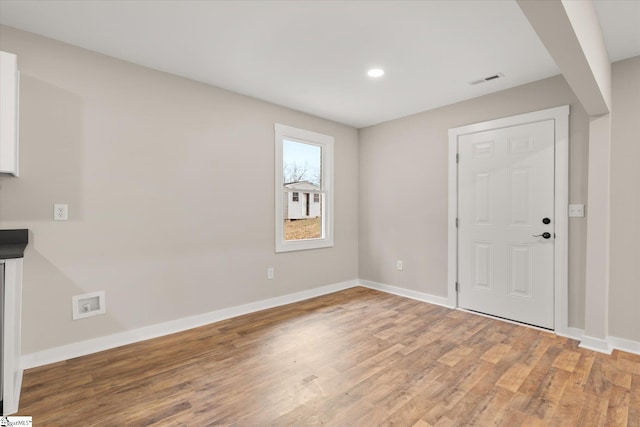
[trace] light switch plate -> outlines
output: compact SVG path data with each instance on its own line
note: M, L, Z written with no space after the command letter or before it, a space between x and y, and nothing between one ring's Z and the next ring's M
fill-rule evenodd
M584 209L584 204L570 204L569 207L569 217L583 217L585 216Z

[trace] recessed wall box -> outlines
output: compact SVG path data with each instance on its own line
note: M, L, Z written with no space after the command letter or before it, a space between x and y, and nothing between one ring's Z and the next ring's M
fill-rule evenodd
M105 291L100 291L96 292L80 295L72 296L72 312L73 320L76 320L106 313L105 295Z

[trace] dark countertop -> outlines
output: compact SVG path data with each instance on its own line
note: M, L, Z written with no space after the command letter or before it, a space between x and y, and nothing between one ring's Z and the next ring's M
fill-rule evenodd
M28 229L15 229L13 230L0 230L0 259L9 259L22 258L24 255L24 251L28 243Z

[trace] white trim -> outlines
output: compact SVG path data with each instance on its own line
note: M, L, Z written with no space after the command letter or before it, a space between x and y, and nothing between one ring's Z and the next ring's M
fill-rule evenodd
M12 414L18 411L23 373L21 365L21 329L22 307L23 265L23 258L1 260L5 267L4 272L4 319L2 319L3 337L4 338L2 364L4 384L0 384L3 389L3 415Z
M610 355L613 349L609 342L607 340L603 340L598 338L591 337L583 335L580 342L579 347L598 352L608 354Z
M456 307L449 304L450 299L433 295L366 280L360 279L358 285L368 288L395 295L433 304L438 305L476 315L490 318L512 324L542 331L553 332L546 329L472 311ZM605 340L599 340L584 336L584 330L573 327L566 327L561 331L555 330L556 335L579 341L579 347L602 353L609 354L615 349L640 355L640 342L610 336Z
M456 309L450 306L447 298L419 292L366 280L359 279L328 285L286 295L202 314L150 326L66 345L21 356L20 371L70 359L125 345L191 329L234 317L267 309L301 301L355 287L360 286L391 294L445 307L451 309ZM640 355L640 342L613 337L609 337L610 347ZM569 327L562 333L557 332L557 335L577 340L584 340L584 331L580 329ZM600 347L596 348L581 344L579 346L604 353ZM22 374L19 379L21 384Z
M274 123L275 137L275 253L331 247L333 247L334 243L333 224L334 218L333 199L334 190L333 183L333 169L334 137L280 124ZM285 139L321 147L322 165L321 163L322 172L321 192L325 195L321 208L321 216L323 224L323 234L321 238L288 241L284 240L284 213L283 209L284 201L282 188L283 184L283 143Z
M453 134L451 129L449 130L448 181L449 185L448 192L448 277L447 282L448 302L448 306L453 307L457 307L458 303L456 287L458 266L457 247L457 227L456 222L458 215L457 205L458 187L457 161L458 157L457 140L457 136ZM451 142L454 137L455 143Z
M357 286L358 280L349 281L333 284L259 301L166 322L70 344L29 354L23 355L21 359L21 369L27 369L74 358L125 345L191 329L238 316L292 303L332 293Z
M586 337L583 329L568 327L564 333L558 333L558 335L573 339L580 341L579 347L580 347L603 353L610 354L613 349L618 350L639 355L640 355L640 342L613 336L608 336L606 340L594 339L590 337Z
M456 308L449 304L448 298L433 295L384 284L366 280L360 280L359 282L361 286L372 289L408 298L424 302L442 306L449 308Z
M568 256L569 228L568 219L569 191L569 105L556 108L554 117L556 137L555 146L555 225L555 257L554 261L555 269L554 277L555 289L555 310L554 323L556 333L564 333L569 326L568 321L569 314L568 309L569 305L568 290Z
M555 304L554 321L554 328L556 333L562 335L568 328L568 174L568 156L569 150L568 127L569 105L548 109L449 129L449 186L448 203L449 207L448 220L448 279L447 284L449 305L457 307L457 294L455 289L458 273L457 259L458 247L456 222L457 212L457 195L458 191L457 166L458 138L463 135L473 133L548 120L554 120L555 126L555 202L555 231L556 235L554 257Z
M608 340L613 349L615 349L635 354L640 355L640 342L612 336L608 336Z
M556 331L556 335L571 339L578 341L580 341L584 335L584 330L582 329L571 327L567 327L564 332L560 332Z

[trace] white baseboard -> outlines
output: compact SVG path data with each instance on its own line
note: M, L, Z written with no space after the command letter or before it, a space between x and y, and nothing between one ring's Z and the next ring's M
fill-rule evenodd
M57 347L21 356L21 369L27 369L62 361L137 342L183 331L238 316L304 300L359 286L454 309L449 303L448 298L419 292L366 280L353 280L345 282L337 283L255 302L149 326ZM570 327L558 335L581 341L580 347L608 354L614 349L620 350L640 355L640 342L611 336L604 340L586 336L583 330L576 328Z
M611 336L608 336L606 340L597 339L592 337L586 336L584 330L573 327L568 327L563 331L556 331L557 335L580 341L579 347L607 354L611 354L614 349L640 355L640 342L630 340ZM359 282L361 286L400 296L455 309L449 302L448 298L436 296L380 283L361 279ZM519 324L516 321L511 323ZM481 315L481 314L472 312L472 313Z
M586 336L584 330L577 328L570 327L563 333L556 332L557 334L562 336L580 341L579 347L607 354L611 354L612 350L618 350L634 354L640 355L640 342L613 336L608 336L606 340L598 339Z
M611 354L614 349L640 355L640 342L611 336L608 336L606 340L597 339L592 337L586 336L584 330L573 327L568 327L563 331L556 331L557 335L580 341L579 347L607 354ZM361 279L359 283L362 286L388 293L413 299L454 309L458 308L450 305L448 298L431 295L389 285ZM511 322L509 323L520 324L517 322ZM482 314L471 312L478 315Z
M611 354L613 349L610 344L606 339L601 339L584 335L583 335L580 342L579 347L599 352L607 354Z
M376 290L420 301L443 306L449 308L455 308L450 305L447 297L436 296L411 290L375 282L361 279L359 282L361 286Z
M635 354L640 355L640 342L612 336L609 336L608 339L609 342L613 348L619 350Z
M557 335L575 340L580 341L584 335L584 330L578 328L572 327L567 327L565 331L561 331L557 330L555 331L556 335Z
M183 331L238 316L300 301L358 286L358 279L345 282L323 286L303 291L246 304L179 319L132 330L96 338L24 355L21 358L21 368L26 369L62 361L129 344Z

